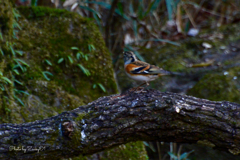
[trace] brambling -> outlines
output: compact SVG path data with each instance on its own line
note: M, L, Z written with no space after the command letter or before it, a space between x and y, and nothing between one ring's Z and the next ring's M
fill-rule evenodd
M138 88L143 85L146 84L148 87L149 83L147 83L156 79L160 76L167 75L171 75L172 73L168 71L163 70L163 69L153 65L151 65L145 62L141 61L138 60L135 55L132 51L125 51L124 54L124 68L127 75L134 80L143 82L145 82L136 88Z

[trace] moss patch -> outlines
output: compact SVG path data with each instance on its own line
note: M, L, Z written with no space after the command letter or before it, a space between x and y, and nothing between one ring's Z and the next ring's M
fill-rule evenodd
M113 93L116 93L116 85L113 76L112 66L110 57L99 32L95 25L90 21L79 16L77 14L68 12L64 10L53 9L41 7L35 7L31 8L19 8L20 12L26 17L28 18L28 22L23 21L19 22L24 26L25 30L19 33L19 49L22 50L28 54L28 60L32 67L32 73L25 76L34 79L44 79L41 72L47 71L53 74L50 81L53 81L64 90L81 97L84 97L86 103L104 95L104 94L100 88L93 90L93 84L100 83L105 87L108 92L105 95ZM87 61L82 58L77 59L77 53L70 48L74 46L79 48L79 51L89 55L89 60ZM89 70L92 76L86 76L78 65L80 64ZM89 51L89 45L93 45L97 50ZM65 59L60 63L59 59ZM46 62L48 61L53 65L50 65Z
M14 21L14 16L13 12L12 3L7 0L5 1L1 1L0 4L0 32L4 32L1 34L12 35L13 33L13 24L15 20ZM7 36L5 37L3 38L11 38ZM0 39L0 43L2 40L3 39Z
M188 94L201 98L203 98L216 101L220 101L224 100L234 102L240 103L240 98L239 100L240 95L239 88L240 90L239 82L238 78L240 77L240 67L236 67L231 69L230 69L221 73L207 74L192 88L188 91Z
M104 160L124 160L128 159L135 160L147 160L148 158L148 157L145 150L144 145L142 142L138 141L137 142L133 142L126 144L121 145L110 150L104 152L103 155L99 156ZM92 158L94 158L93 156Z
M65 10L54 9L43 7L32 7L34 8L21 7L19 9L21 16L18 21L19 25L22 29L17 32L17 39L11 38L4 42L9 49L4 51L5 55L1 55L0 65L2 74L9 79L15 81L12 88L10 84L4 88L8 88L6 93L7 99L6 103L2 104L3 108L7 108L12 114L11 122L5 115L7 114L5 110L1 111L0 115L2 122L8 122L21 123L27 121L32 121L41 119L58 114L66 110L71 110L84 104L94 100L101 96L112 94L117 92L116 83L113 74L112 64L110 55L106 48L103 40L99 31L92 21L81 17L75 13L72 13ZM87 76L79 65L90 71L91 75ZM94 89L94 84L100 84L106 89L106 93L98 86ZM88 59L78 55L80 53L87 55ZM80 50L74 50L70 47L76 47ZM7 20L5 26L10 27ZM3 34L10 38L12 35ZM89 48L93 45L95 49ZM22 54L17 54L19 50ZM14 99L14 94L18 97ZM52 106L50 111L48 106ZM11 99L15 102L10 102ZM23 103L25 107L21 106Z

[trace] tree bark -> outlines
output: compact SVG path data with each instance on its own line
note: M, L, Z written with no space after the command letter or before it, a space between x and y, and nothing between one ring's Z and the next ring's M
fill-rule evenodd
M203 143L207 144L221 150L229 151L235 154L240 153L240 105L238 104L224 101L218 102L172 93L165 93L155 90L134 91L136 92L127 91L126 93L104 97L102 97L95 101L68 112L63 112L57 116L42 120L23 124L0 124L0 159L56 159L62 157L71 157L79 155L89 155L127 142L140 140L149 141L155 140L164 142Z

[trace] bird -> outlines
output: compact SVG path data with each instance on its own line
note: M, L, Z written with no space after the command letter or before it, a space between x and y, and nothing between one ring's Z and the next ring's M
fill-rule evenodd
M172 75L173 73L169 71L167 71L163 69L158 67L159 66L152 65L148 63L138 60L135 54L131 51L125 51L124 53L123 51L124 61L124 68L127 75L127 76L136 81L144 82L142 84L137 87L136 88L136 89L145 84L148 86L150 81L152 81L156 79L161 76L168 75Z

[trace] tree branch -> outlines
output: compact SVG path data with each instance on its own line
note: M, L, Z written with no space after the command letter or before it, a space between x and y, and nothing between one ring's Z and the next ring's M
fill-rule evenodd
M240 153L240 105L235 103L227 102L216 102L184 95L169 93L163 93L156 90L148 90L137 93L129 91L120 95L114 95L100 98L95 101L68 112L61 113L57 116L39 121L22 124L0 124L0 159L54 159L62 157L71 157L79 155L87 155L95 153L111 147L132 141L142 140L149 141L154 140L166 142L174 142L195 143L199 142L209 144L217 149L229 151L235 154Z
M116 8L118 3L118 0L113 0L112 5L111 3L111 8L108 14L106 22L105 33L105 41L106 45L109 50L111 49L109 42L110 28L112 23L112 19Z

